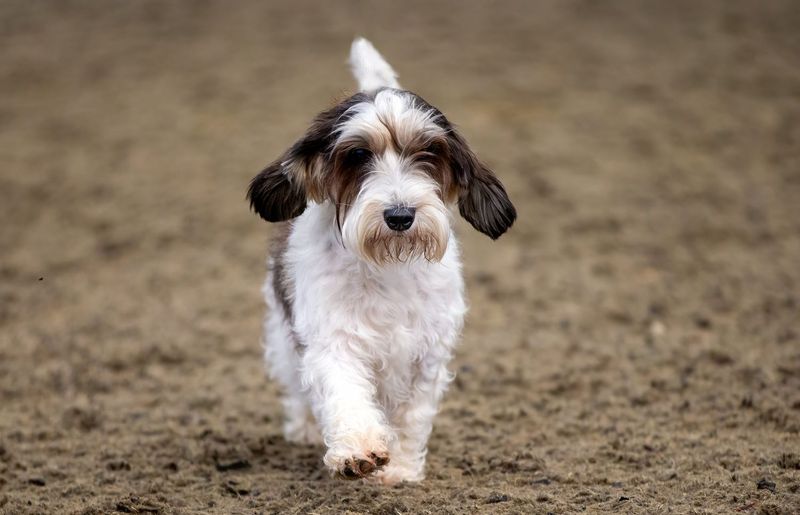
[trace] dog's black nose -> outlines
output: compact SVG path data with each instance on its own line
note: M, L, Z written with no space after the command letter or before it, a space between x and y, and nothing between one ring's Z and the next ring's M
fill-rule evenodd
M384 220L389 228L396 231L404 231L410 228L413 223L415 215L415 208L400 206L395 206L384 211Z

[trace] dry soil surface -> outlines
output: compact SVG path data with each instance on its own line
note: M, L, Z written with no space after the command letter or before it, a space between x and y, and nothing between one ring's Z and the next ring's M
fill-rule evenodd
M7 1L0 5L0 510L9 513L562 513L615 511L629 513L799 513L800 504L800 5L797 1L613 2L297 2ZM322 471L319 448L290 445L281 438L277 388L264 377L259 342L263 306L259 291L270 227L249 212L243 196L249 179L293 141L311 118L354 86L343 61L355 34L369 36L399 70L403 83L445 111L505 181L521 214L513 230L494 244L459 221L471 310L452 369L458 373L434 426L426 482L387 489L331 479Z

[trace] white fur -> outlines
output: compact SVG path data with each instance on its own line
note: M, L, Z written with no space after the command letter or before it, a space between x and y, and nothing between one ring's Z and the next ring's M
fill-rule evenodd
M397 74L370 42L364 38L358 38L352 43L349 62L351 67L352 72L356 79L360 90L366 92L375 90L383 87L400 88L397 78Z

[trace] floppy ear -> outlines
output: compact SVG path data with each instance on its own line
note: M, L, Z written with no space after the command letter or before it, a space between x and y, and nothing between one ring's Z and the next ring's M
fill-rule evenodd
M291 163L280 159L271 164L251 180L247 195L252 209L265 220L271 222L280 222L299 216L306 209L307 201L305 190L299 179L292 170Z
M448 134L449 148L451 156L451 165L459 191L459 212L475 229L485 234L491 238L496 239L508 230L516 219L516 211L507 194L502 184L493 172L480 161L460 134L451 128Z
M283 156L268 166L251 180L247 196L250 201L251 208L265 220L271 222L282 222L298 216L303 213L309 200L309 189L313 178L319 180L324 162L323 155L330 142L332 129L321 121L326 112L317 117L305 135L292 145Z
M356 94L333 107L319 114L314 120L305 135L298 140L283 156L268 166L251 180L247 195L252 209L268 222L280 222L296 217L303 213L309 200L322 201L322 189L321 184L328 165L328 153L335 137L335 131L337 124L345 120L349 108L367 98L362 94Z

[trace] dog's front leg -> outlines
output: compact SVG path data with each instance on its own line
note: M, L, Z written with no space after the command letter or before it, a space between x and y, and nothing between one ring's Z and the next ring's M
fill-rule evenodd
M372 370L367 362L357 351L362 345L346 337L340 337L309 345L303 357L304 379L310 390L312 407L321 427L327 451L323 460L332 473L348 479L364 478L379 470L389 462L388 446L393 437L386 423L384 415L375 402L375 389Z
M378 481L385 484L393 484L403 481L415 482L424 479L428 439L432 430L433 420L437 412L439 403L452 375L447 370L446 365L449 360L449 353L443 352L442 356L429 356L427 360L420 364L420 371L414 383L413 393L410 399L396 408L391 415L391 423L397 430L397 437L391 444L392 463L377 476Z

